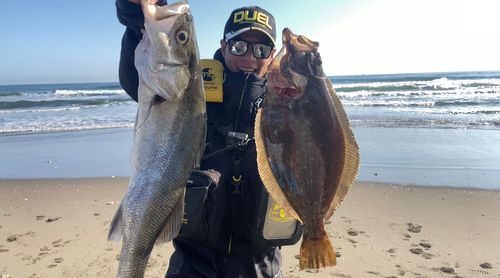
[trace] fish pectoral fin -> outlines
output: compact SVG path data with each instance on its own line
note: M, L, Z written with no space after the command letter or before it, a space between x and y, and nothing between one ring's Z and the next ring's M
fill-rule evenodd
M142 123L141 122L139 126L138 123L138 116L136 116L135 127L134 134L134 138L135 136L135 132L137 132L147 120L148 119L153 108L156 103L160 103L164 101L165 101L165 99L158 95L155 95L152 99L146 115L143 120Z
M108 237L108 241L114 240L117 244L120 242L122 235L122 206L121 203L111 223L109 232Z
M168 219L159 235L156 240L155 245L161 245L170 241L177 236L181 228L182 224L182 220L184 213L184 208L185 188L180 195Z

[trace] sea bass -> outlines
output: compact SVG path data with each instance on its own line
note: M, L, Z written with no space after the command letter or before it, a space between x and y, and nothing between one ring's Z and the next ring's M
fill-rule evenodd
M269 193L284 210L302 223L304 230L300 253L300 269L315 269L336 265L336 256L324 226L324 221L329 219L345 197L358 172L359 164L359 150L346 113L330 82L325 76L322 67L322 61L318 51L319 43L294 34L286 27L283 32L283 48L271 64L267 77L267 93L256 119L255 132L259 173Z
M199 163L204 149L206 132L206 106L201 67L193 20L188 3L183 1L163 6L150 4L150 0L142 0L142 6L145 17L145 32L141 41L135 51L135 65L139 73L139 103L135 127L134 140L130 158L132 173L128 190L111 224L108 239L119 242L122 236L123 241L119 264L118 277L143 277L149 257L155 243L160 244L169 241L177 235L181 227L184 210L185 185L191 172Z

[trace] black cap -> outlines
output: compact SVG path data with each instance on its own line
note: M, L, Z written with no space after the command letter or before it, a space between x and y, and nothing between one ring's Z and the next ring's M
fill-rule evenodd
M228 40L233 38L247 31L254 30L260 31L267 35L271 40L274 46L276 45L275 41L276 37L276 30L274 17L270 13L263 9L257 6L250 6L248 7L244 7L234 10L231 14L225 26L224 31L224 39Z

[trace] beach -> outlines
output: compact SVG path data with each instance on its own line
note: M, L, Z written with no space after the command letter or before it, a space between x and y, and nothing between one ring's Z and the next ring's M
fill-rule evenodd
M299 244L282 248L283 254L283 270L286 277L481 277L500 277L500 215L500 191L434 187L406 186L372 183L355 183L341 207L327 223L326 228L338 257L338 266L318 271L299 271L298 264ZM110 222L128 185L128 178L103 178L65 179L5 180L0 181L1 224L0 233L0 274L11 277L115 277L117 269L120 245L106 240ZM163 277L168 267L168 258L173 251L172 244L168 243L153 250L146 273L146 277Z
M499 130L486 130L403 128L354 128L361 154L361 166L358 178L340 208L326 224L326 228L337 255L337 267L316 271L300 271L298 265L299 245L282 247L284 277L500 277L500 202L499 151L497 145L500 135ZM130 170L128 159L133 136L131 128L110 129L40 133L3 134L0 139L0 277L115 277L117 270L120 245L106 240L110 222L127 189ZM164 277L173 248L171 242L153 250L145 277Z

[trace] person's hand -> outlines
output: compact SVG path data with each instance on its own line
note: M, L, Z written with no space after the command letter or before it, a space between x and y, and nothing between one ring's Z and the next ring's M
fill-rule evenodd
M127 0L129 1L137 4L141 4L141 0Z

